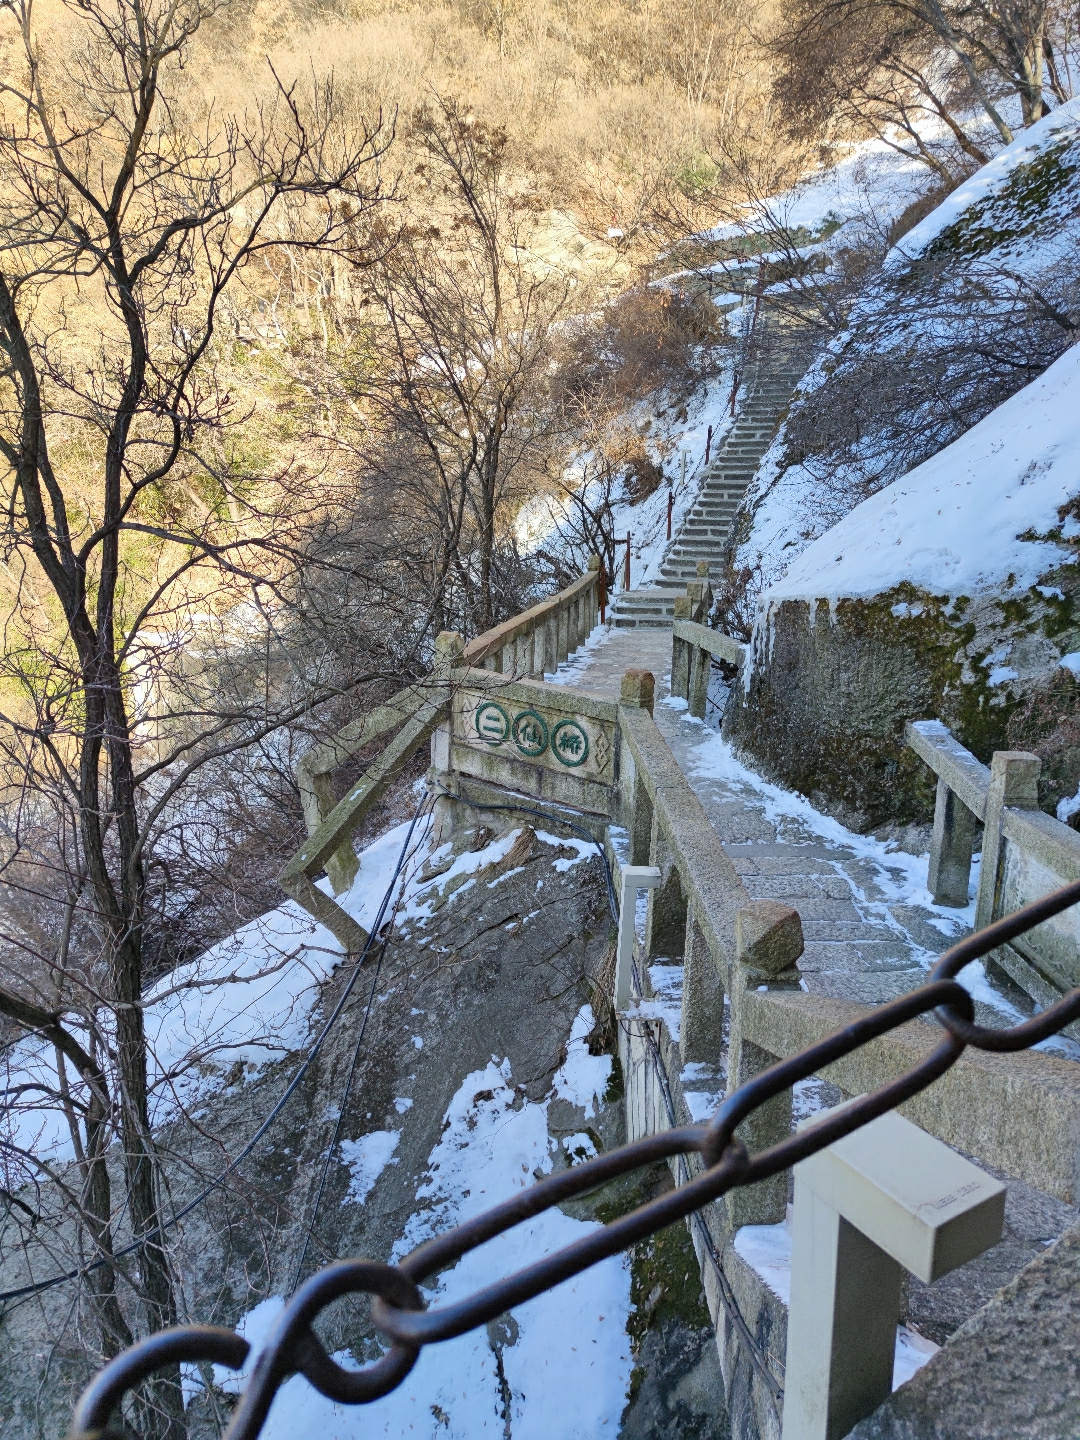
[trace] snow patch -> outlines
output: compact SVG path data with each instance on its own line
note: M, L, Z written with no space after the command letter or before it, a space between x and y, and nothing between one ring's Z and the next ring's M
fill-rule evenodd
M592 1056L589 1052L586 1038L596 1024L592 1007L586 1003L580 1010L573 1023L568 1043L566 1060L555 1074L552 1094L582 1108L587 1120L595 1116L595 1102L603 1096L611 1076L612 1058L607 1055Z
M355 1140L342 1141L340 1147L342 1161L350 1168L351 1180L344 1203L363 1205L384 1169L389 1165L399 1163L394 1157L400 1138L400 1132L388 1131L376 1131Z

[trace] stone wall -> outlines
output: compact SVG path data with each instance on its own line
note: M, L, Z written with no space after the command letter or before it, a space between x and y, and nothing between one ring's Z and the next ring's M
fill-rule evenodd
M724 719L724 733L765 775L804 794L856 830L931 819L933 808L933 778L904 744L904 722L933 716L942 720L963 745L986 763L995 749L1051 750L1042 802L1051 809L1063 795L1074 793L1080 774L1080 744L1063 739L1062 726L1076 709L1076 680L1059 665L1061 643L1069 643L1072 631L1057 632L1059 603L1026 592L1010 597L1007 591L975 599L934 597L905 584L870 599L788 600L774 607L754 638L753 659L731 697ZM1016 679L990 682L1008 668ZM1008 666L996 663L1004 650Z

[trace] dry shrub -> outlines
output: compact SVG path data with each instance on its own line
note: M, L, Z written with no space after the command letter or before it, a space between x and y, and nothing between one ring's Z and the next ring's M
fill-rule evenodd
M661 390L683 395L720 369L720 354L729 341L710 302L704 297L647 284L628 290L596 316L586 317L574 327L561 359L558 382L564 404L594 402L601 395L624 406Z

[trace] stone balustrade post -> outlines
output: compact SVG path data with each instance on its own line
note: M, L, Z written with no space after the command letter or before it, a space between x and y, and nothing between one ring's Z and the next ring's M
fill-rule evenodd
M689 698L689 676L690 658L692 647L685 641L673 635L672 668L672 680L671 693L675 696L685 699ZM690 596L676 596L674 603L674 620L690 620L692 606Z
M458 632L444 631L437 636L434 643L434 653L433 670L438 676L448 675L451 669L461 665L465 647L464 639Z
M587 570L595 576L595 580L589 591L589 634L599 621L600 600L599 593L601 581L600 576L602 565L601 557L597 554L591 554L588 559Z
M662 877L659 885L649 892L645 939L645 955L648 960L661 956L671 959L678 959L684 943L687 923L687 905L671 845L659 822L659 817L653 812L648 863L659 869Z
M561 665L568 657L570 648L569 635L570 618L568 605L564 603L559 606L557 618L557 662Z
M973 847L977 828L976 819L942 777L937 780L935 813L928 874L928 886L936 904L963 909L967 905Z
M630 863L636 866L649 865L653 820L653 807L643 777L636 773L632 757L627 749L625 753L627 795L625 805L625 818L630 840ZM632 669L625 672L620 687L620 706L646 710L651 715L653 711L655 686L654 678L651 671Z
M1003 1232L1006 1186L893 1111L880 1117L795 1166L791 1269L782 1440L840 1440L891 1394L904 1270L928 1285L998 1243ZM832 1112L825 1111L800 1124L800 1132L824 1121Z
M694 914L692 905L688 905L684 949L684 969L680 1031L680 1048L684 1064L695 1062L717 1067L720 1062L723 1036L724 984L719 965Z
M991 765L991 777L986 806L982 857L976 909L975 928L980 929L991 923L995 917L999 899L1003 864L1002 820L1004 808L1038 809L1038 782L1041 770L1041 760L1035 754L1017 751L1000 751L993 754Z
M688 695L688 709L691 716L704 720L706 712L709 681L711 673L711 656L708 651L696 645L691 648L691 658L689 670Z
M727 1089L729 1095L774 1063L776 1058L744 1038L743 1000L749 990L798 987L797 962L803 952L801 921L797 911L776 901L758 900L738 911L735 922L736 953L730 984L730 1018ZM726 1197L728 1221L732 1231L748 1224L775 1224L785 1220L788 1184L786 1171L764 1181L729 1192ZM792 1121L792 1094L787 1090L760 1106L737 1130L751 1154L758 1153L790 1134Z

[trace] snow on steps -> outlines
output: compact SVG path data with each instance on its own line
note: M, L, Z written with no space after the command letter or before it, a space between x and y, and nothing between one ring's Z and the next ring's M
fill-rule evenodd
M797 384L805 369L804 351L796 343L782 343L769 349L751 380L749 396L735 424L703 473L698 495L668 549L658 578L650 587L621 593L610 608L614 628L667 628L673 623L675 599L696 576L698 562L705 561L718 573L734 515L764 453L768 449Z

